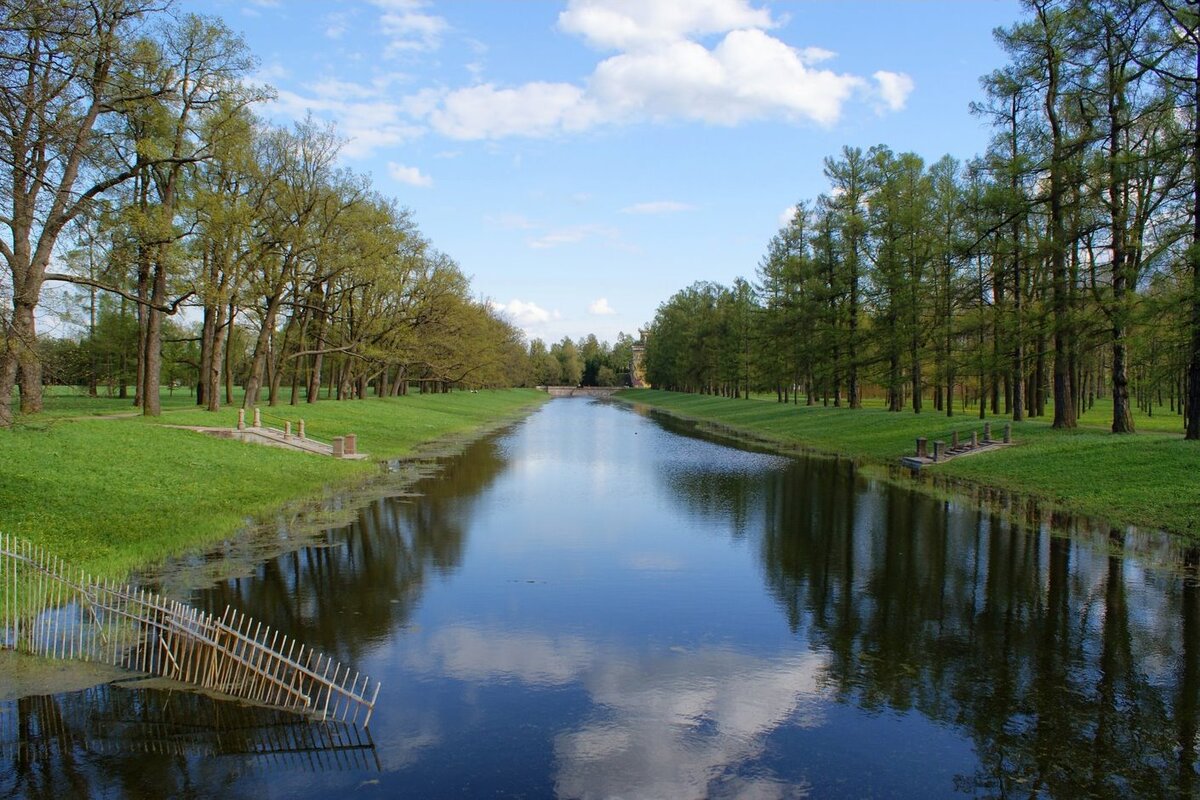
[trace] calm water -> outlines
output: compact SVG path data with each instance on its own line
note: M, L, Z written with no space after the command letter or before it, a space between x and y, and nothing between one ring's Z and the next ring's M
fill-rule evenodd
M423 497L385 499L362 511L355 525L327 532L326 543L262 564L256 574L196 593L195 603L219 611L231 603L383 680L383 695L368 737L354 730L323 738L310 724L185 693L116 686L0 705L0 797L441 797L692 798L1051 796L1055 797L1195 796L1200 666L1200 591L1192 555L1106 529L1068 538L1049 535L1044 524L1010 525L984 511L864 479L843 461L794 460L727 447L618 405L557 399L507 433L479 442L420 487Z

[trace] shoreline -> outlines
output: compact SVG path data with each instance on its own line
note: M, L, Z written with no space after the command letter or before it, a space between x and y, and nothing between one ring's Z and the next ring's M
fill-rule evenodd
M901 451L883 456L856 448L848 436L840 448L819 445L803 438L805 407L649 390L626 390L614 396L614 400L697 425L700 430L769 449L780 454L849 460L867 476L937 494L961 497L997 512L1013 521L1028 523L1031 512L1047 519L1055 530L1075 529L1081 520L1094 527L1106 526L1148 537L1165 537L1183 549L1200 543L1200 520L1192 520L1195 529L1160 524L1145 508L1171 510L1158 516L1187 519L1192 506L1179 495L1192 486L1143 485L1132 495L1161 501L1145 505L1140 514L1129 511L1134 502L1108 503L1103 490L1086 485L1091 475L1084 469L1065 475L1078 474L1079 494L1086 502L1021 485L1022 473L1013 474L1005 467L1043 455L1053 468L1071 464L1077 454L1082 462L1090 453L1072 453L1072 443L1101 434L1087 430L1064 433L1061 439L1021 422L1013 436L1027 436L1026 448L1014 447L997 463L1000 452L980 453L978 458L948 461L911 475L900 464ZM870 410L859 421L877 422L876 431L880 438L896 439L898 433L886 430L886 421L895 418L911 429L913 418L888 417ZM978 420L951 420L925 415L930 429L978 424ZM1193 447L1185 462L1187 469L1200 468L1200 447ZM757 411L752 422L730 420L731 412ZM1156 445L1165 438L1159 434L1138 434ZM1124 447L1137 438L1121 437L1111 441ZM837 438L837 431L825 429L826 443ZM838 408L836 414L853 415L865 412ZM703 408L681 408L662 399ZM830 418L829 410L816 407L823 418ZM992 418L993 426L1002 418Z

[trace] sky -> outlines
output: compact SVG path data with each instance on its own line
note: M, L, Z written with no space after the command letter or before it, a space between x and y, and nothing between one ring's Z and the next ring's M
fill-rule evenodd
M218 16L243 37L260 61L254 80L274 86L277 95L258 112L278 125L312 116L332 122L344 139L341 165L371 176L376 189L409 209L425 237L459 264L480 299L494 304L530 337L551 342L593 333L608 342L651 321L659 304L692 282L752 278L769 240L786 221L791 205L826 190L822 161L846 145L916 152L930 162L946 154L965 160L985 149L989 130L969 112L969 102L980 98L979 77L1005 64L991 31L1021 18L1017 0L360 0L179 0L178 10Z

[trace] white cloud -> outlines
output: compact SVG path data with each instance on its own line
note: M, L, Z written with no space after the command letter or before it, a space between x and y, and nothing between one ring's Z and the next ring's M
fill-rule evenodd
M675 201L654 201L635 204L622 209L622 213L633 214L657 214L672 213L693 210L695 207L689 204Z
M791 205L786 208L779 214L778 221L780 226L783 227L790 225L797 209L797 205Z
M430 187L434 184L431 177L422 173L419 168L406 166L395 162L387 162L388 172L392 178L402 183L416 187Z
M560 14L558 22L562 30L581 35L593 46L606 49L629 50L652 48L665 42L686 38L696 38L741 29L766 29L775 25L767 9L753 9L746 0L659 0L653 3L642 0L570 0L567 10Z
M876 72L872 76L876 82L879 94L886 108L891 111L900 111L905 107L908 97L914 88L914 80L906 74L880 70Z
M600 316L616 315L617 311L611 307L606 297L600 297L591 303L588 307L589 314Z
M595 224L587 224L567 227L554 230L539 237L529 240L528 245L535 249L548 249L563 245L576 244L592 238L601 238L616 239L617 231L607 226Z
M843 105L867 83L863 78L811 66L834 55L821 48L796 49L763 31L774 23L767 12L753 9L741 0L706 0L696 3L645 3L635 0L588 0L573 4L560 18L560 26L597 45L617 48L620 52L600 62L584 84L533 82L514 87L484 83L441 93L437 107L426 115L430 124L443 135L465 140L521 136L543 137L586 130L600 125L678 119L730 126L757 119L781 119L831 125L839 119ZM692 37L720 33L721 39L711 48Z
M417 138L425 133L425 129L410 120L402 104L384 99L386 86L367 86L332 80L325 80L307 87L311 93L307 96L288 90L278 90L276 99L265 106L269 113L301 120L310 110L317 117L337 121L338 133L348 140L341 153L348 158L362 158L380 148L394 146Z
M442 34L450 28L444 18L424 13L420 10L429 4L423 0L370 0L371 3L382 10L379 21L380 31L391 40L385 55L392 56L405 51L427 52L435 50L440 46Z
M429 121L437 132L455 139L470 140L511 136L546 136L565 131L585 130L599 119L582 89L567 83L532 82L516 88L499 88L489 82L443 94L438 108L429 114Z
M819 46L794 47L769 33L782 22L748 0L571 0L558 19L559 29L580 36L588 45L612 51L581 81L533 81L509 87L473 74L470 86L426 88L398 97L385 85L324 81L310 88L313 98L281 92L277 107L302 118L305 109L337 121L353 142L345 153L353 158L410 139L429 129L454 140L559 136L609 126L650 122L689 121L730 127L762 119L831 126L840 119L846 104L856 97L877 103L879 112L902 110L914 84L906 74L880 70L870 77L837 72L822 65L836 54ZM390 41L384 56L406 51L435 49L450 26L444 19L426 12L427 0L370 0L381 12L378 27ZM344 25L340 17L327 17L327 36L341 36Z
M535 303L522 301L514 298L507 303L489 302L492 308L505 315L515 324L523 328L527 328L543 324L561 318L561 314L557 311L552 312L542 308Z

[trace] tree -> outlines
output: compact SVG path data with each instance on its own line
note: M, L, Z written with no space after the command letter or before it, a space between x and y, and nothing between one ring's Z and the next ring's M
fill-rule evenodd
M37 358L35 312L55 245L69 223L88 211L106 191L132 178L139 170L111 159L114 120L128 104L143 101L152 88L127 85L116 78L135 64L140 54L134 44L138 24L157 6L152 0L17 0L6 4L0 35L0 164L4 172L0 187L4 210L0 217L9 234L0 238L0 248L11 280L12 312L0 318L4 333L0 351L0 428L12 424L9 400L20 370L21 413L41 411L41 369Z

